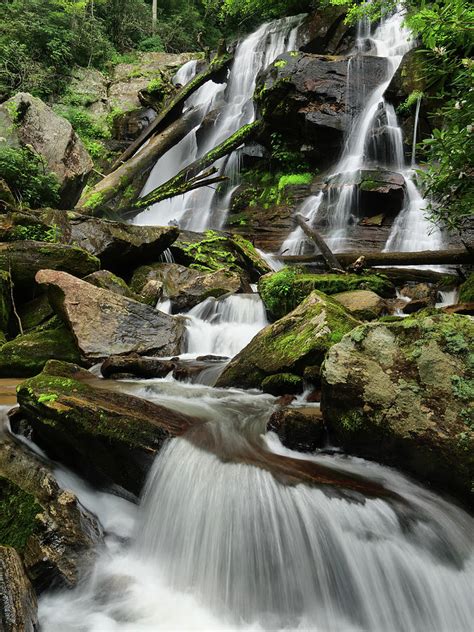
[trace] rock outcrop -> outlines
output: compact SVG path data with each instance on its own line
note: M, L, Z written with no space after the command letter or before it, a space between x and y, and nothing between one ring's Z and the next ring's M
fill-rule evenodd
M68 121L64 118L58 115L40 99L27 93L18 93L0 106L0 144L5 143L11 147L28 146L32 148L34 152L43 158L48 169L56 175L61 185L61 206L65 208L72 207L79 198L81 192L93 167L93 162L86 149Z
M194 419L145 400L101 387L107 384L95 378L89 373L74 365L52 361L48 363L41 374L22 383L17 390L20 412L31 424L34 441L44 448L49 455L68 465L96 484L115 486L136 495L140 493L150 466L157 452L168 438L182 434L198 421Z
M26 574L21 558L15 549L11 547L0 546L0 627L3 632L34 632L38 629L37 608L37 599L31 584Z
M181 320L155 310L148 306L110 291L95 287L91 284L65 273L52 270L41 270L36 276L37 283L48 286L48 293L51 304L72 332L81 355L91 364L115 354L119 355L134 352L146 355L177 355L180 351L184 327Z
M328 349L359 323L339 304L323 294L314 291L293 311L273 324L266 327L231 361L217 381L216 386L223 387L260 388L266 376L286 373L302 376L306 366L317 367L321 365Z
M474 468L473 433L474 395L473 378L470 357L474 343L474 321L468 316L421 313L417 316L389 323L371 323L355 329L330 350L323 367L322 410L333 441L337 441L353 453L394 464L426 481L447 489L466 499L470 497Z

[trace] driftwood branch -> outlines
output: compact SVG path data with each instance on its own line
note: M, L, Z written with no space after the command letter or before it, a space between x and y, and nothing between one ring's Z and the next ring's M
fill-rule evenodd
M337 253L337 259L345 268L355 262L359 257L364 256L366 261L367 266L406 266L429 265L452 265L473 263L473 254L464 249L447 249L449 250L406 252L376 252L364 251ZM288 256L283 255L282 260L286 263L323 263L325 258L321 255L304 255Z
M298 213L295 218L297 223L302 229L305 234L312 240L320 251L323 258L329 269L333 269L339 272L344 272L344 270L336 256L332 252L322 236L321 236L319 232L309 226L305 217Z
M185 168L175 176L162 185L158 187L142 198L136 201L132 206L137 209L144 208L168 198L183 194L190 190L194 189L199 182L198 186L205 186L211 183L201 180L212 174L211 172L203 173L200 177L199 175L216 161L235 150L248 140L256 136L263 129L263 122L257 121L241 128L234 134L201 158L195 161ZM217 178L213 178L213 182L221 181L224 177L219 175ZM213 174L218 170L212 170Z
M226 53L213 59L207 68L202 72L197 75L177 92L169 101L154 120L142 133L122 154L112 166L112 171L116 169L130 158L147 140L160 131L168 124L173 117L177 117L181 112L185 101L197 90L205 83L213 78L227 67L233 58L233 55Z

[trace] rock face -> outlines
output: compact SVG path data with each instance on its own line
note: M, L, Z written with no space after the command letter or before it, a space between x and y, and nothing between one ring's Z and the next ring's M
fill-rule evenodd
M332 295L333 299L342 305L356 318L360 320L373 320L379 318L387 309L385 301L376 293L369 290L356 290Z
M183 329L183 323L178 319L153 309L146 305L92 285L68 274L51 270L42 270L36 276L37 283L47 285L50 302L72 332L79 350L85 359L91 363L104 359L113 354L119 355L134 352L146 355L175 355L180 352Z
M40 99L27 93L18 93L0 106L0 135L8 145L15 147L20 146L31 146L35 152L43 158L49 170L56 174L61 184L61 204L63 208L74 206L93 166L93 162L84 146L68 121L58 115Z
M231 361L217 381L216 386L221 387L237 386L243 388L260 387L265 377L286 372L302 376L306 366L320 366L328 349L359 323L348 314L343 307L326 296L316 291L310 294L296 309L275 323L266 327Z
M335 55L346 52L352 40L351 35L351 28L344 23L344 19L346 15L346 9L341 6L326 6L323 11L318 10L307 16L298 30L297 41L298 49L306 52L320 54Z
M314 289L329 295L358 290L369 290L385 297L395 296L395 289L392 283L383 275L329 274L314 274L300 273L292 268L286 268L280 271L263 276L259 281L258 288L263 301L266 307L274 317L280 318L295 309Z
M137 294L143 294L144 289L150 281L160 282L163 287L163 297L171 300L174 310L179 311L190 309L208 297L213 297L217 298L227 293L234 293L242 289L242 282L239 274L224 269L208 273L203 272L172 263L163 263L140 267L135 271L130 285Z
M469 356L474 344L474 321L469 316L451 315L421 315L396 322L367 324L354 330L331 348L323 367L322 410L332 438L354 453L397 465L425 480L449 490L466 499L470 497L474 463L473 401L474 392Z
M166 439L183 433L196 423L194 419L139 398L99 387L105 384L77 366L54 362L48 363L41 374L21 384L18 391L18 399L21 414L27 418L33 428L34 440L47 451L49 455L60 460L97 484L115 485L137 495L141 492L146 475L155 455Z
M62 270L80 277L84 277L100 268L100 261L89 253L77 247L60 244L26 240L9 243L0 243L0 270L10 271L15 287L31 285L37 272L42 269Z
M0 546L0 626L3 632L33 632L38 628L36 595L26 574L20 557L14 548Z
M357 83L356 76L349 84L349 99L347 95L347 80L348 58L293 52L289 52L279 56L258 78L255 97L264 118L274 130L279 131L284 135L291 129L292 140L324 150L325 160L334 159L339 152L344 133L353 116L357 115L364 104L361 93L356 90ZM365 84L365 95L377 86L385 75L387 68L387 62L384 58L369 56L361 56L351 67L351 73L363 73ZM348 103L352 104L348 111Z
M39 458L6 434L0 441L0 496L2 507L0 514L0 544L15 547L21 554L29 577L38 593L52 585L71 587L76 584L83 564L92 564L95 556L95 548L101 539L101 531L94 517L81 507L73 493L60 488L52 474Z

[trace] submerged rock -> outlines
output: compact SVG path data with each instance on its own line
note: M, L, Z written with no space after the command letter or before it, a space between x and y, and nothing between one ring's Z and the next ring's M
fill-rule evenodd
M354 330L331 348L323 367L322 410L332 437L353 453L394 464L428 481L468 499L474 472L473 417L474 386L470 353L474 345L474 321L468 316L438 314L432 315L422 314L396 322L367 324Z
M293 311L273 324L266 327L231 361L217 381L216 386L221 387L234 386L244 388L261 387L263 380L270 375L289 373L302 376L306 366L320 366L328 349L359 323L356 319L349 315L341 305L315 290Z
M181 320L155 310L148 306L110 291L95 287L88 283L68 274L51 270L42 270L36 275L37 283L48 285L50 302L72 332L76 340L77 346L83 357L90 363L105 359L112 354L124 354L134 352L146 355L179 355L184 330L184 326Z
M69 122L64 118L58 115L40 99L29 94L20 92L0 106L0 136L5 143L12 147L25 146L31 147L36 154L43 158L48 169L56 175L61 185L61 207L66 208L73 206L79 198L81 192L93 167L93 162L86 149Z
M31 584L27 576L21 559L16 550L10 547L0 546L0 627L3 632L34 632L38 629L37 608L37 599Z
M163 290L163 298L170 299L175 311L183 311L191 308L209 297L217 298L227 293L235 293L242 289L242 282L240 276L235 272L223 269L212 272L203 272L172 263L163 263L140 267L135 271L131 281L131 286L136 294L143 294L148 285L152 281L161 283Z
M72 492L61 489L47 466L24 446L16 442L11 436L5 435L0 441L0 503L2 507L0 514L0 544L13 547L21 553L27 573L37 593L52 586L72 587L77 583L82 566L92 564L95 556L95 548L100 541L101 531L94 517L81 506Z
M140 493L148 471L157 452L168 438L182 434L198 421L190 417L142 399L101 387L107 384L94 378L91 374L74 365L52 361L47 364L41 374L22 383L18 389L18 399L21 414L32 424L34 441L46 450L50 456L64 463L95 483L106 485L115 485L136 495Z
M372 274L368 275L344 274L315 274L301 273L292 268L286 268L275 273L266 275L259 280L258 288L263 301L268 310L277 318L281 317L287 314L306 298L314 289L329 295L358 290L369 290L378 294L383 297L395 296L395 286L383 275Z

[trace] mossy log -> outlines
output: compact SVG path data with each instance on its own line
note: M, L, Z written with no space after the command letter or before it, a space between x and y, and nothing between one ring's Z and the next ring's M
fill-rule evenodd
M338 261L345 267L349 266L362 256L365 258L365 262L367 266L387 265L404 266L429 265L445 265L468 264L473 262L473 255L464 248L431 251L403 252L390 252L364 251L337 253ZM282 260L286 263L322 263L325 259L320 255L296 255L294 256L282 256Z
M173 123L162 132L154 136L146 146L129 160L107 175L89 190L85 191L75 207L85 209L89 211L95 211L105 206L119 194L122 193L126 199L138 197L139 191L134 183L139 180L141 184L141 176L151 169L158 159L162 157L165 153L184 138L191 130L196 120L191 111L189 115L183 116Z
M256 121L244 126L212 150L186 167L175 176L133 204L134 208L140 209L174 196L182 194L190 190L222 180L222 176L211 177L216 170L212 169L205 173L201 173L218 160L237 149L240 145L259 134L263 128L263 121Z
M126 150L122 154L112 166L112 171L116 169L125 162L152 136L157 133L167 125L173 117L177 117L181 112L185 101L190 96L205 83L212 79L229 65L233 58L232 54L226 53L213 59L207 68L196 76L178 91L176 95L168 102L158 116Z

